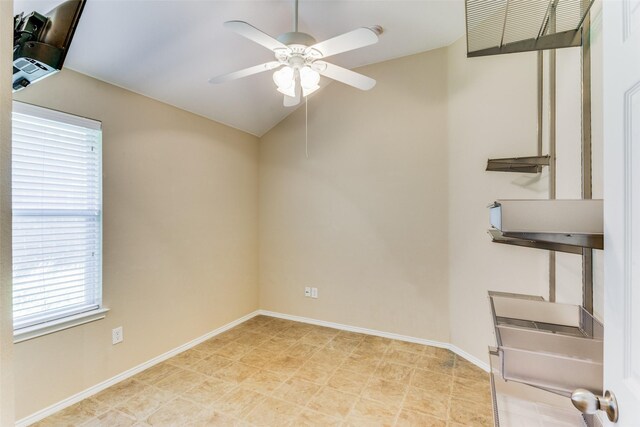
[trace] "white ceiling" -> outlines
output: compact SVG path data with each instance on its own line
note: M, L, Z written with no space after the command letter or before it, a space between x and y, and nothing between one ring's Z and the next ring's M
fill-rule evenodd
M253 0L216 1L166 0L88 0L65 64L69 68L259 136L265 133L294 110L282 106L282 97L276 90L269 72L220 85L211 85L206 81L211 77L272 60L274 55L268 50L222 27L223 22L230 20L245 20L273 37L292 30L293 1ZM348 69L445 46L464 34L464 0L366 0L299 0L299 30L310 34L321 41L362 26L380 25L385 29L377 44L333 57L329 60ZM14 12L47 12L62 0L14 0ZM344 85L344 90L358 90Z

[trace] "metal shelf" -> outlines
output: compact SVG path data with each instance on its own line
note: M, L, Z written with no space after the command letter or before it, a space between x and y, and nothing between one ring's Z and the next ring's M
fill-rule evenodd
M466 14L467 56L472 57L579 46L582 46L582 24L594 0L466 0L465 5Z
M499 351L495 348L489 347L489 354L491 368L490 377L493 409L494 413L494 423L496 427L506 427L515 425L526 426L565 427L570 426L587 427L580 413L574 408L569 399L550 392L523 384L503 379L500 370Z
M501 233L491 233L494 242L574 253L582 253L582 248L603 249L603 200L551 200L537 199L535 200L499 200L490 205L490 222L492 227ZM566 246L575 246L576 250L571 250ZM533 242L545 243L540 245L534 245Z
M538 297L524 295L489 292L489 296L499 356L499 371L504 379L529 385L567 397L576 389L585 388L596 394L602 394L603 382L603 340L604 332L602 324L581 306L547 302Z
M489 159L487 163L486 171L508 172L527 173L541 173L543 166L548 166L550 156L546 155L547 156L541 156L519 157L509 158Z

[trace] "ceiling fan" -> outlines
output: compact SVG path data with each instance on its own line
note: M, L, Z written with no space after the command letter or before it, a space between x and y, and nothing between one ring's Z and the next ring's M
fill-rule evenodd
M279 69L272 75L278 91L284 94L284 106L288 107L298 105L302 96L307 96L318 89L321 75L362 90L368 90L374 87L376 83L374 79L327 62L322 60L337 54L367 46L376 43L383 27L377 26L360 28L318 43L311 35L298 31L298 0L295 0L294 31L282 34L276 38L272 37L246 22L234 20L225 22L225 27L271 50L275 55L275 60L230 73L211 78L208 83L218 84L263 72Z

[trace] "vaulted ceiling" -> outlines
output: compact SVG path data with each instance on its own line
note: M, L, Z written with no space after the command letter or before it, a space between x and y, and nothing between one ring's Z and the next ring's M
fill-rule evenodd
M210 77L273 60L273 54L268 50L224 28L223 23L229 20L244 20L272 36L291 31L293 24L293 1L249 0L220 1L208 0L88 0L65 64L68 68L259 136L265 133L294 110L282 106L282 95L276 91L270 71L221 85L212 85L207 82ZM330 61L348 69L437 48L450 44L464 34L464 0L366 0L299 0L299 30L310 34L321 41L362 26L380 25L385 30L377 44L332 57ZM58 5L62 0L15 0L14 13L37 11L43 13ZM358 90L344 85L344 91Z

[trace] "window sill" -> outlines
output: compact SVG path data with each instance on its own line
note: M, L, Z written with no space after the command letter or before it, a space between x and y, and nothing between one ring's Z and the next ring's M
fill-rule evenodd
M71 316L45 323L24 328L14 331L14 344L60 331L105 318L109 308L101 308Z

